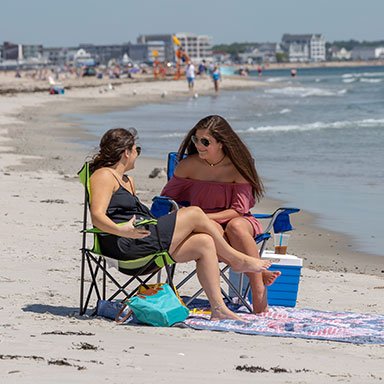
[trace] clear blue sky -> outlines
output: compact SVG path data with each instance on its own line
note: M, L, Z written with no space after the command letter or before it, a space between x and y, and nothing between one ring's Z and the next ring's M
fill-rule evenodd
M356 39L357 40L384 40L384 0L239 0L235 1L223 0L156 0L114 0L108 1L92 0L0 0L0 44L4 41L29 44L42 44L46 46L69 46L81 43L95 43L106 44L121 43L129 41L134 42L139 34L156 33L189 32L213 36L213 44L249 41L261 42L268 41L280 41L283 33L323 33L327 41Z

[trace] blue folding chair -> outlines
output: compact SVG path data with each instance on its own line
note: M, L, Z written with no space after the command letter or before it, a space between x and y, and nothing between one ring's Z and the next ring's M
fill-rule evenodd
M287 207L281 207L271 214L253 214L256 218L261 220L269 219L267 226L263 233L258 234L255 238L255 242L259 245L259 251L260 257L262 256L268 239L271 237L271 232L272 228L275 233L284 232L292 230L293 228L290 222L290 214L301 211L297 208ZM243 274L240 274L239 281L239 289L235 287L225 273L231 267L227 265L219 270L222 279L223 279L230 289L243 305L252 313L252 309L246 299L250 288L249 283L244 293L241 293L243 285ZM178 162L178 152L172 152L168 154L167 174L168 180L172 177ZM168 202L168 198L163 198L161 210L156 210L156 215L159 216L168 213L171 208L171 203ZM196 274L196 270L195 270L175 286L178 290L181 287ZM190 303L204 291L200 289L186 301L186 306ZM223 295L229 302L233 302L233 299L228 293L221 289ZM188 204L188 202L181 202L184 206Z

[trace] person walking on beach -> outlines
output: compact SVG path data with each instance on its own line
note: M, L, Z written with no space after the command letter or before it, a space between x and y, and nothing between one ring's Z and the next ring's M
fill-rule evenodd
M151 212L137 197L133 178L126 173L134 168L136 159L141 154L141 149L136 143L136 130L132 129L115 128L106 132L100 142L99 151L90 162L90 187L92 198L90 209L93 225L105 233L98 235L102 253L119 260L131 260L159 252L159 242L166 249L173 260L177 263L184 263L192 260L196 261L197 275L210 303L211 309L211 320L227 319L242 320L239 316L228 309L223 300L220 289L220 274L217 260L219 256L237 272L261 272L270 267L271 261L258 260L234 249L227 243L216 226L199 207L189 207L157 218L157 229L151 225L148 230L132 226L136 217L146 219L153 218Z
M255 199L259 200L263 195L264 189L261 181L256 171L252 157L245 145L223 117L214 114L201 119L187 134L178 151L180 162L177 166L173 176L163 189L161 195L169 197L177 201L188 201L193 206L200 206L233 248L259 260L259 251L253 237L262 232L262 226L250 212L255 203ZM266 286L273 284L275 280L281 273L277 271L266 271L262 273L246 273L250 280L254 314L268 311L267 292ZM185 152L187 157L183 159Z
M219 81L221 81L221 75L219 70L217 66L215 66L212 73L212 79L214 83L214 86L216 94L218 94L219 88Z
M192 62L188 62L187 66L186 67L186 75L188 83L188 86L189 90L193 90L194 86L195 76L195 68Z

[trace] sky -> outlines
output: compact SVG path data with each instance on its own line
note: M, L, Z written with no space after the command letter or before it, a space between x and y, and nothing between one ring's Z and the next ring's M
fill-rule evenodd
M236 0L188 0L113 0L109 1L93 0L0 0L0 45L4 40L19 44L42 44L47 47L62 46L76 46L81 43L106 44L119 44L130 41L134 43L140 34L187 32L211 36L213 44L240 42L280 42L283 34L322 33L327 41L356 39L360 41L384 40L384 24L382 20L384 13L384 0Z

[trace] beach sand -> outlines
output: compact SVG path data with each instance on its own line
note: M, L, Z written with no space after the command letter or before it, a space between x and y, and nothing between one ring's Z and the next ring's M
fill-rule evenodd
M146 103L165 101L160 95L166 90L166 101L189 95L184 81L132 82L126 81L115 85L113 91L105 84L90 87L74 84L64 95L52 96L44 92L28 92L18 83L19 91L0 95L0 193L2 200L0 216L2 266L0 274L0 382L15 383L37 382L41 383L130 382L144 383L195 382L247 383L256 381L272 383L373 383L383 381L384 347L379 345L362 345L290 338L255 336L184 329L162 329L143 326L120 326L104 319L78 316L83 189L75 174L92 152L76 143L76 139L88 135L77 121L61 118L64 114L101 113ZM316 227L316 217L307 211L292 216L294 228L288 250L304 259L297 306L304 308L384 314L384 262L382 258L353 251L353 241L347 236ZM166 180L162 178L149 179L148 174L156 167L166 167L166 161L140 157L133 172L139 196L149 205L153 196L159 193ZM258 85L242 79L224 79L220 89L239 89ZM267 197L255 208L254 212L269 212L285 204ZM195 93L213 94L212 83L207 79L197 79ZM239 372L236 365L260 366L270 371L262 373ZM193 264L177 266L177 279L192 268ZM290 372L272 373L271 367L280 367ZM10 81L3 89L14 89L14 81ZM192 283L182 294L190 294L194 287Z

